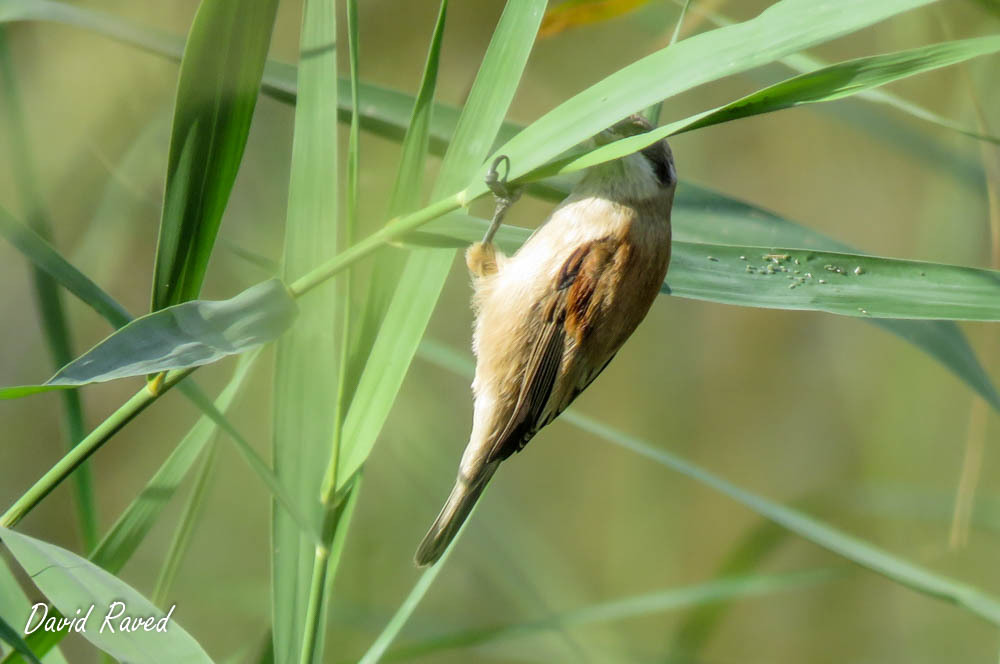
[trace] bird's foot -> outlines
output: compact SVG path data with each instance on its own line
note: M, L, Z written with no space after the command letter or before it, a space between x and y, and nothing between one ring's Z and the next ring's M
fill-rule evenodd
M510 159L505 155L500 155L492 163L484 178L486 184L496 199L496 205L494 215L490 225L483 239L482 244L491 244L494 236L500 226L508 208L520 198L522 188L509 185L508 180L510 169ZM506 164L504 175L500 176L498 168L501 163Z

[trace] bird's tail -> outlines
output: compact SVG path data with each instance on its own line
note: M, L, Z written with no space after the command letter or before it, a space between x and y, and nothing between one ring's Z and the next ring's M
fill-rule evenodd
M499 460L484 465L471 479L467 479L460 474L452 491L444 506L420 544L415 555L416 564L422 567L432 564L438 560L454 538L465 521L499 465Z

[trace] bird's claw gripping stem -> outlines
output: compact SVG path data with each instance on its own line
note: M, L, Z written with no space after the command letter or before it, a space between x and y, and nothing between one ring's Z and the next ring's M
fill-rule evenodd
M500 155L492 163L484 178L486 184L496 199L496 205L493 218L483 238L482 243L487 244L491 243L494 236L500 226L508 208L518 200L521 194L521 188L509 186L507 179L510 171L510 159L505 155ZM498 167L503 162L507 163L503 177L499 176Z

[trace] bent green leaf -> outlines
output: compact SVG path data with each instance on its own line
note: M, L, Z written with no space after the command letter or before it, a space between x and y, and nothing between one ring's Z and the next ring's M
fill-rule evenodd
M196 641L177 623L176 606L166 613L160 611L147 599L129 585L85 559L67 550L6 528L0 528L0 538L15 559L41 591L63 615L72 618L86 616L89 608L94 607L82 635L95 646L121 661L138 662L178 662L211 664L212 660ZM127 631L121 627L124 616L133 616L139 619L153 618L154 630ZM107 621L105 617L120 608L126 612L115 620Z
M991 36L945 42L894 53L866 57L839 63L788 79L715 109L659 127L649 132L615 142L578 157L571 157L559 163L557 169L546 167L539 171L546 173L570 173L631 154L663 138L705 127L803 105L838 100L911 76L1000 51L1000 37Z
M494 152L511 158L511 178L520 177L620 120L655 103L700 85L772 62L784 56L855 31L900 13L929 3L934 0L886 0L875 3L865 0L845 0L835 3L818 3L811 0L780 0L751 20L696 35L647 56L621 69L551 110ZM483 168L471 179L468 192L472 197L487 191L482 182Z
M228 300L187 302L137 318L112 334L92 349L62 369L43 385L0 389L0 398L14 398L37 392L107 381L125 377L146 375L174 369L183 369L209 364L229 355L241 353L278 337L296 318L298 307L281 281L272 279L252 287Z

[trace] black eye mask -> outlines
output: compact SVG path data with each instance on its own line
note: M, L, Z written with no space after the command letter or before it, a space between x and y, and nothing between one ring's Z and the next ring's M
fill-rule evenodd
M671 176L670 159L662 143L658 142L641 149L641 154L646 158L651 165L659 183L662 186L667 186L671 184Z

